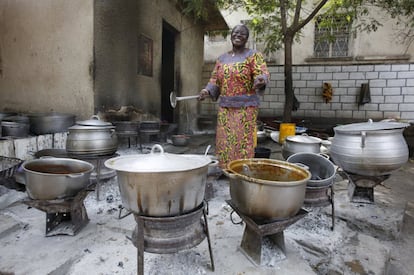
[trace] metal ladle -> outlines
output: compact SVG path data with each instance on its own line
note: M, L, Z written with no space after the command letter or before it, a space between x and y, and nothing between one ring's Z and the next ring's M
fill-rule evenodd
M173 108L175 108L178 101L186 100L195 99L199 98L199 95L187 96L177 97L175 92L173 90L170 94L170 103Z

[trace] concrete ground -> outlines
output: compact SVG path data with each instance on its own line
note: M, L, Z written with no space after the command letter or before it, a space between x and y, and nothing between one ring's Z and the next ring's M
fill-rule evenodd
M265 238L262 245L260 264L255 263L240 247L245 224L237 224L240 218L225 201L230 199L228 181L225 177L209 178L208 201L208 225L215 268L212 272L207 238L195 247L171 254L144 253L144 274L399 274L403 275L414 274L414 233L414 163L410 160L383 183L375 187L375 202L371 204L350 202L348 194L348 181L339 175L335 178L335 213L330 206L306 208L307 215L284 230L285 251ZM137 274L137 250L129 239L135 226L133 215L119 219L121 201L115 176L103 180L100 190L100 201L96 197L96 192L90 192L84 201L90 222L74 236L64 235L45 237L45 213L21 202L27 198L25 192L0 188L0 274ZM177 147L164 143L165 151L171 153L189 153L203 154L208 145L213 145L210 154L214 151L214 135L200 135L193 138L187 147ZM271 158L282 159L280 145L270 140L258 145L272 149ZM119 154L140 153L134 143L130 149L123 143L120 147ZM152 144L144 144L145 153ZM333 213L335 218L334 225L331 219Z

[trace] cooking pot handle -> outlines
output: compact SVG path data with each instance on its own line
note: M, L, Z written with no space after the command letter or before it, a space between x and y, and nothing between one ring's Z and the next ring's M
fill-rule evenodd
M223 173L228 177L231 179L237 179L237 177L234 173L227 169L222 169Z
M89 118L96 120L100 120L99 116L97 115L93 115Z
M319 153L319 155L329 160L330 159L329 155L328 155L324 153Z
M164 150L162 146L160 144L156 144L151 148L151 152L149 153L154 154L156 149L158 149L160 152L160 154L164 154Z
M80 177L84 175L84 173L71 173L73 174L69 174L65 175L66 177L71 178L76 178Z
M365 146L366 133L367 132L363 131L361 133L361 148L364 148Z

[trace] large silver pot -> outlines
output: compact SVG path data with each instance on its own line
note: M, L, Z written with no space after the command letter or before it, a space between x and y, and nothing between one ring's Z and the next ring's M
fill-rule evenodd
M92 116L92 119L78 122L75 125L68 128L68 133L66 143L66 149L68 153L79 155L107 155L114 154L118 148L118 138L114 127L111 123L102 121L96 116Z
M22 165L25 175L26 191L31 199L42 200L51 200L74 196L80 191L88 186L90 182L90 175L94 168L94 166L87 162L75 159L65 158L56 158L51 157L47 158L37 159L25 161Z
M399 168L408 161L408 147L402 134L405 127L410 124L395 122L374 122L370 119L368 122L343 125L334 128L335 133L330 150L330 155L333 161L346 172L368 176L375 176L386 175Z
M212 160L207 156L201 155L185 155L164 153L163 148L157 144L153 146L150 154L126 155L113 158L105 161L105 166L109 168L117 171L118 181L122 202L124 207L136 214L159 217L174 216L183 214L192 210L199 206L204 199L208 167Z
M316 137L310 136L309 136L305 134L301 135L287 136L285 140L282 145L282 156L283 156L285 160L290 156L296 153L308 152L309 153L320 153L320 149L322 141L321 139Z
M75 125L75 115L71 114L50 112L52 113L32 113L28 115L30 122L30 131L34 134L38 135L55 133L62 132L66 132L70 126Z
M304 168L288 162L271 159L243 159L233 161L228 164L228 168L222 171L230 178L230 194L232 201L242 213L248 216L265 219L285 219L296 215L302 206L304 201L307 181L311 178L310 172Z

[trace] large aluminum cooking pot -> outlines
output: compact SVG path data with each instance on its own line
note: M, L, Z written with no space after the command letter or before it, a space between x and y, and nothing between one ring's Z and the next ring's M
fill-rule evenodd
M315 153L320 153L320 149L322 141L321 139L316 137L310 136L309 136L305 134L301 135L287 136L285 140L282 145L282 156L286 159L291 155L295 154L296 153L306 152Z
M171 154L165 153L161 145L156 144L152 148L151 153L147 154L125 155L109 159L104 162L106 167L117 171L118 181L122 201L125 208L136 214L147 216L174 216L186 213L196 208L203 202L207 177L208 166L212 160L207 156L201 155Z
M74 196L80 191L88 186L90 182L90 175L94 168L93 165L85 161L67 158L58 158L51 157L47 158L37 159L25 161L22 165L22 167L25 173L26 191L31 199L42 200L51 200Z
M288 157L287 161L291 163L305 165L311 173L311 179L308 180L307 185L309 187L326 187L331 185L334 183L337 167L330 161L328 156L323 154L309 153L296 153Z
M241 212L248 216L265 219L285 219L296 215L302 206L304 201L307 181L311 178L311 173L303 167L288 162L271 159L242 159L233 161L228 164L228 168L222 171L230 178L230 194L232 201Z
M381 121L376 123L370 120L368 122L348 124L335 127L334 130L335 134L330 149L330 155L333 161L346 172L368 176L375 176L386 175L399 168L408 161L408 147L402 134L405 127L410 124L405 123Z
M76 125L69 127L66 143L66 149L68 153L79 155L87 155L91 156L96 155L107 155L114 154L118 148L118 138L114 127L111 123L100 120L98 116L93 116L90 120L76 122Z
M38 135L55 133L62 132L66 132L70 126L75 125L75 115L73 114L51 112L49 113L32 113L28 115L30 122L30 131L34 134Z

